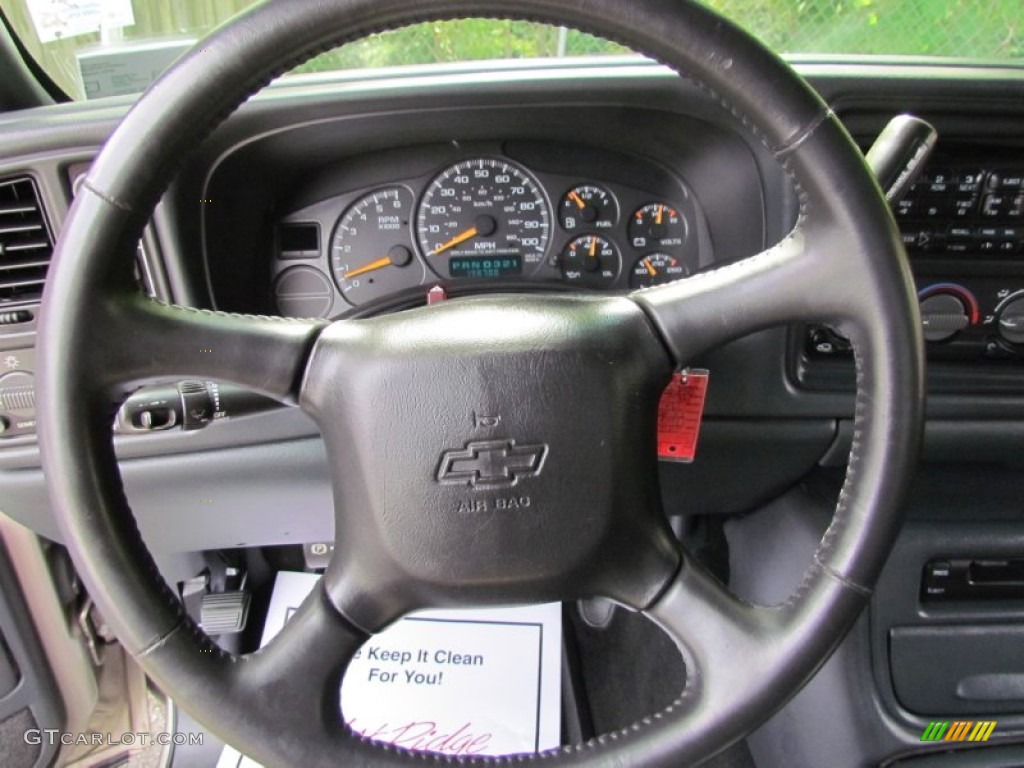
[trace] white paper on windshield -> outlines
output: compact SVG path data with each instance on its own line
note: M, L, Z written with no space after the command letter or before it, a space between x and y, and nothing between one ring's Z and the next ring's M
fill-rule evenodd
M498 755L542 751L560 745L561 609L558 603L538 606L420 612L402 620L367 641L350 665L342 684L341 701L348 725L363 735L410 749L428 750L453 755ZM282 572L277 575L261 644L265 646L297 609L320 577L313 574ZM256 763L227 746L216 768L258 768Z
M46 43L61 39L98 31L102 26L111 27L120 27L131 26L135 24L131 0L25 0L40 42Z

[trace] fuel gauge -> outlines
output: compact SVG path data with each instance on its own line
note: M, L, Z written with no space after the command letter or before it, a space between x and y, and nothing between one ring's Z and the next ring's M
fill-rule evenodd
M635 264L630 275L630 286L634 288L648 287L665 283L684 277L688 274L688 269L682 259L663 253L653 253L642 258Z
M570 232L582 229L612 229L618 220L618 207L614 198L610 192L601 186L586 184L582 184L574 187L565 194L559 206L559 220L562 227Z

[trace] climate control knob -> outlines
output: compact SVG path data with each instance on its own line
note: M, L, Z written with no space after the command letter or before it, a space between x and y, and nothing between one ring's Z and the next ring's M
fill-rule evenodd
M1024 295L1018 295L1003 303L999 310L998 331L1001 338L1005 341L1012 344L1024 345Z
M970 325L972 309L964 297L950 291L938 290L928 295L922 294L920 305L924 339L929 342L939 342L948 340Z

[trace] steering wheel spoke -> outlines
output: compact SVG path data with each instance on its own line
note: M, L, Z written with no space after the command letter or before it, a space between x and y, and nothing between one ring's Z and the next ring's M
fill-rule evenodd
M108 300L106 323L109 335L98 358L103 369L99 374L112 383L134 383L159 379L203 378L231 382L288 403L295 403L312 346L324 322L244 315L174 306L133 294Z
M228 733L247 731L263 723L275 723L275 753L247 750L249 756L271 765L288 754L288 764L308 766L333 765L337 756L373 749L345 728L340 707L340 686L346 667L367 636L350 624L335 609L319 583L268 646L245 656L235 656L220 649L187 619L183 617L175 629L137 654L157 682L176 691L200 717L221 720ZM225 698L234 703L225 711Z
M318 583L296 612L265 648L240 659L241 669L240 685L249 691L256 706L268 706L274 709L273 718L292 727L281 729L297 734L304 730L313 730L318 737L337 735L343 730L339 700L342 677L351 659L368 636L350 623L335 609L322 585ZM272 697L264 695L267 690L275 691Z
M741 601L692 558L684 556L682 567L658 601L645 612L675 640L685 660L687 671L686 687L674 706L689 732L686 750L693 750L691 760L707 753L708 745L722 739L716 732L728 718L735 718L731 724L749 731L761 721L763 712L772 710L781 704L780 692L802 684L813 672L803 661L812 655L825 659L837 641L821 631L820 621L832 611L859 610L867 601L868 593L842 579L816 562L810 563L801 586L784 603L770 607ZM689 764L686 753L679 756L680 764Z
M702 353L753 332L788 323L813 320L822 321L834 315L836 290L831 287L842 281L843 262L809 233L816 231L800 225L778 244L754 256L671 283L635 291L631 296L648 314L672 351L678 365L684 365Z

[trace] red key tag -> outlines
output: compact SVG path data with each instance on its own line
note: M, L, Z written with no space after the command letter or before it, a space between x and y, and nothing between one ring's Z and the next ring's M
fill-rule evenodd
M659 460L689 463L694 460L707 390L709 375L707 370L688 370L675 374L662 395L659 406L657 439Z

